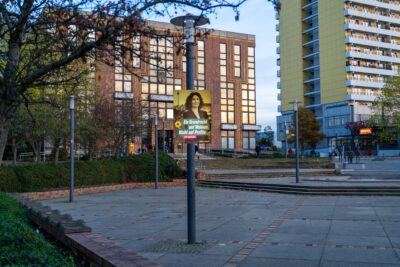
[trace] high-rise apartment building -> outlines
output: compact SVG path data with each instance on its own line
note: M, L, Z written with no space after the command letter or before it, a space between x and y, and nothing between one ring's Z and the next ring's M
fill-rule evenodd
M321 148L331 149L339 143L344 144L350 140L356 139L357 144L362 149L371 149L371 135L361 135L348 126L352 123L366 121L371 115L371 105L390 76L399 75L398 69L400 62L400 1L396 0L281 0L280 13L276 15L279 22L277 26L279 47L276 49L279 56L277 63L280 68L277 76L281 78L277 86L280 91L278 98L281 102L278 111L282 113L278 118L278 139L283 140L283 134L279 138L279 133L285 133L285 122L292 122L292 106L289 102L296 99L302 101L303 106L313 111L326 138L321 144Z

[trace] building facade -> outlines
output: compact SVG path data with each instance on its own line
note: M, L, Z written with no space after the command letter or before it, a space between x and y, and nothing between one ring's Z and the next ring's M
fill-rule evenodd
M102 94L107 96L117 101L130 101L139 100L144 111L143 117L146 123L140 134L136 134L130 141L136 149L154 147L155 142L154 113L158 114L158 126L159 148L172 152L177 153L186 151L186 145L174 137L173 126L173 90L186 90L186 59L184 53L175 45L178 40L175 33L181 30L168 23L148 21L149 25L157 30L171 33L170 35L140 36L133 38L132 45L138 52L133 54L130 60L131 72L127 71L122 57L115 59L115 66L96 64L96 80ZM255 41L255 35L244 34L215 30L205 36L197 38L195 49L195 90L210 90L212 95L211 122L211 142L198 144L200 149L248 150L255 148L256 133L261 127L256 124ZM146 51L151 55L148 61L142 59L139 51ZM118 54L118 45L114 48Z
M278 111L282 113L277 119L278 133L285 133L285 123L291 123L293 108L289 102L296 99L301 101L303 106L313 111L326 138L321 144L320 149L331 151L336 145L347 145L350 141L364 150L374 149L372 145L372 135L361 135L350 125L359 125L370 118L372 102L376 99L388 78L399 74L400 54L400 2L396 0L337 0L333 1L317 0L281 0L281 8L277 18L279 22L277 26L279 47L277 49L278 56L277 63L280 68L277 76L281 78L277 86L280 91L278 98L281 102ZM278 134L278 139L283 140L285 134Z

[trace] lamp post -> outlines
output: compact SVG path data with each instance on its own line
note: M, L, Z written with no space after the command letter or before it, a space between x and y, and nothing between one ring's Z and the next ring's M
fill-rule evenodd
M69 202L71 203L73 202L74 194L73 196L74 190L74 110L75 108L74 97L72 94L70 97L70 183Z
M289 132L288 131L288 125L287 121L284 122L285 140L285 158L287 158L288 154L287 154L288 152L288 148L287 150L288 144L288 142L287 137Z
M298 113L298 108L300 101L296 100L289 102L293 104L294 115L295 125L295 140L296 158L296 183L299 183L299 138Z
M154 116L155 134L155 169L155 189L158 189L158 154L158 122L157 111Z
M202 16L196 16L189 14L177 17L172 19L171 23L177 26L183 27L185 35L187 65L186 66L186 90L194 90L194 57L195 35L195 27L204 25L209 23L208 19ZM192 244L196 243L195 214L195 168L194 163L195 145L192 143L188 143L187 146L187 201L188 223L188 243Z
M163 123L163 152L167 152L166 149L166 142L165 144L166 140L166 136L165 125L165 116L164 116L162 121Z

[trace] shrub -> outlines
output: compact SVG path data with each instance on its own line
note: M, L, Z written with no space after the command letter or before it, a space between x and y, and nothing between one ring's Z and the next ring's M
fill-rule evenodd
M86 161L75 161L75 186L107 184L129 182L145 182L154 181L155 177L154 168L154 153L145 153L129 159ZM68 187L69 183L69 162L65 162L57 164L51 163L0 166L0 191L11 192L23 192L40 191L50 189ZM169 181L173 178L181 177L182 173L174 160L167 153L159 152L159 181Z
M47 242L42 236L34 232L34 231L28 224L28 217L24 209L19 204L3 193L0 193L0 266L74 266L73 258Z

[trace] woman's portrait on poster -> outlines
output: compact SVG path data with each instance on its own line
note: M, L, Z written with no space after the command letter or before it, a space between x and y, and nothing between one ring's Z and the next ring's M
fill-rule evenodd
M203 105L204 107L204 102L201 95L197 92L192 92L186 99L185 106L186 110L183 114L183 118L188 119L207 119L208 115L206 111L202 110Z

